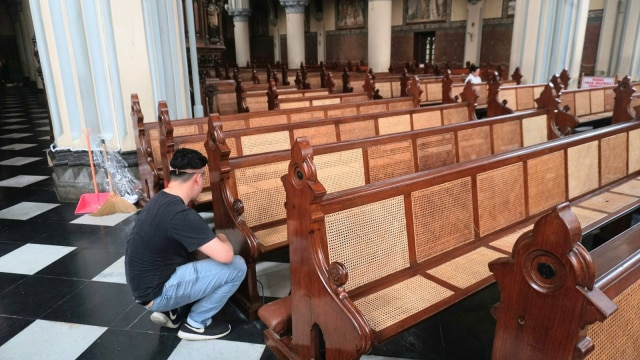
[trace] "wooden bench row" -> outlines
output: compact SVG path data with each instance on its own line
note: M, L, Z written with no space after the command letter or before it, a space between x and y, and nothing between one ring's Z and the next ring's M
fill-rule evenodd
M259 315L268 326L283 322L282 313L274 320L272 309L288 302L291 327L265 330L266 344L282 358L310 359L320 357L320 344L324 344L324 357L332 359L352 359L368 352L371 348L495 281L486 265L491 261L509 254L516 239L530 228L540 215L557 204L570 201L584 231L590 226L607 221L622 211L640 206L640 188L635 183L640 170L640 122L628 122L489 157L334 192L328 191L317 169L319 157L306 139L298 139L293 149L287 172L282 178L286 194L286 223L290 254L291 296L261 307Z

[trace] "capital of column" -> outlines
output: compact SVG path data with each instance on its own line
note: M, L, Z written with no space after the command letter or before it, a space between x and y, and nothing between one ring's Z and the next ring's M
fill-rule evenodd
M234 22L244 22L248 21L249 17L252 13L252 9L247 9L241 8L239 9L228 9L227 11L233 18Z
M308 4L310 0L280 0L280 4L284 7L287 14L292 13L303 13L305 12L305 8Z

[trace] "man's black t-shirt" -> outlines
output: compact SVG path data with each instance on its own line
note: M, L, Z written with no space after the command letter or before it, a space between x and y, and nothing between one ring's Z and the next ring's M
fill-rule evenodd
M128 240L125 258L125 267L127 282L136 300L141 301L149 301L154 299L162 293L164 284L171 276L177 267L188 262L190 258L190 253L214 238L214 234L207 224L196 211L186 206L180 197L161 191L153 197L139 214Z

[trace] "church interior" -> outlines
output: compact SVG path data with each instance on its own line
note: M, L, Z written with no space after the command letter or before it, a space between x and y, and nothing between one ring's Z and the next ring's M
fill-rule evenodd
M640 347L636 321L640 287L640 83L640 1L624 0L189 0L91 1L0 0L0 359L428 359L639 359ZM186 341L150 320L151 312L134 301L124 273L127 241L141 208L167 185L170 155L179 148L197 149L209 160L202 193L190 204L215 231L225 233L249 268L245 281L215 318L231 323L231 334L213 341ZM128 203L106 210L107 195Z

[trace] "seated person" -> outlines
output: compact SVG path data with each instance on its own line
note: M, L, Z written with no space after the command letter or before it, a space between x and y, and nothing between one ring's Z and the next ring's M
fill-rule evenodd
M469 68L469 73L466 79L465 78L465 83L470 82L473 84L477 84L482 82L482 80L480 76L480 68L472 64Z

